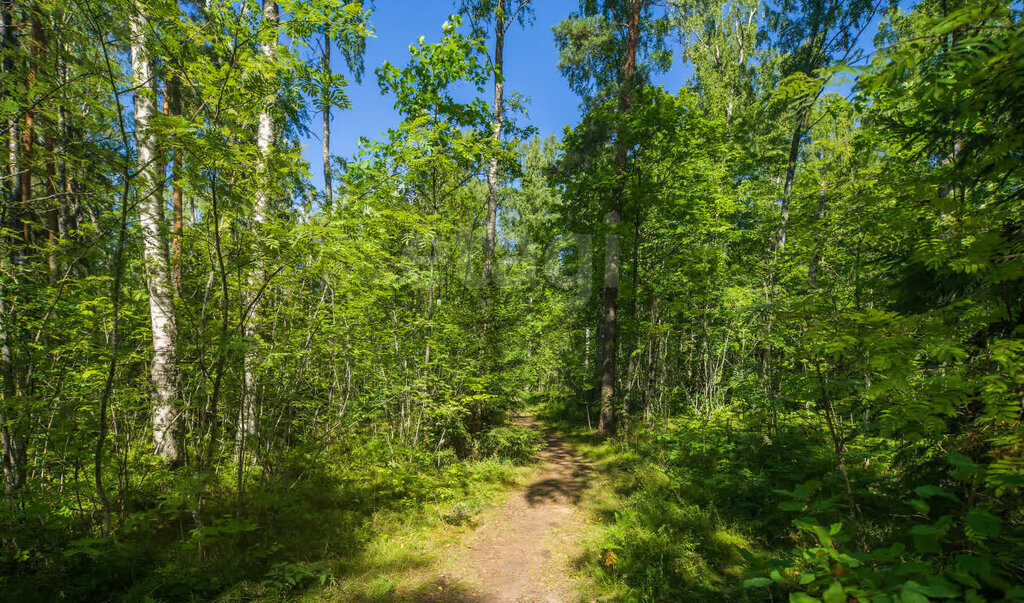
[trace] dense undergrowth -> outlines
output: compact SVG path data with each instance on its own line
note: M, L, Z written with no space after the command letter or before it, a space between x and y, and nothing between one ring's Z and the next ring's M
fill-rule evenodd
M6 136L0 171L0 597L18 601L263 599L323 592L338 598L415 596L403 575L416 573L441 528L465 529L491 489L503 487L540 442L504 420L525 401L550 399L543 413L592 457L606 476L585 499L595 513L580 567L606 585L609 597L630 600L1008 601L1024 598L1024 250L1024 14L1019 3L984 0L708 0L585 0L551 11L538 0L459 0L448 17L430 3L378 3L422 33L382 57L367 55L396 120L340 157L328 141L332 110L352 109L358 121L380 109L349 98L345 87L363 76L376 6L355 0L127 1L0 1L0 117ZM578 111L534 123L504 61L537 62L512 34L536 19L560 57L557 67L581 101ZM311 175L310 137L322 136L323 185ZM670 69L673 58L687 62L685 86ZM578 430L592 423L606 440Z
M26 545L20 558L5 556L1 600L18 601L96 601L272 600L299 595L308 588L329 589L342 597L390 597L401 581L396 577L427 564L438 526L465 526L496 493L516 482L516 465L528 464L543 442L536 431L505 425L481 434L479 451L469 459L402 449L396 463L394 451L373 440L334 445L314 459L299 455L289 459L271 484L252 475L239 498L234 468L227 466L206 477L202 510L190 505L199 489L198 476L156 469L126 503L125 520L107 540L81 530L86 521L65 509L51 509L42 504L23 507L20 515L7 520L17 525L17 538Z
M860 438L851 442L845 455L853 497L852 511L825 432L812 415L799 412L773 423L765 415L724 412L707 423L686 417L668 418L652 426L638 422L622 438L605 440L582 428L578 409L554 403L539 411L543 420L558 427L597 466L612 497L590 498L590 508L603 526L579 565L602 582L614 598L645 601L806 600L845 601L849 597L870 601L985 600L1017 600L1023 596L1018 562L1024 537L1018 501L985 492L983 469L962 455L947 456L915 444L880 438Z

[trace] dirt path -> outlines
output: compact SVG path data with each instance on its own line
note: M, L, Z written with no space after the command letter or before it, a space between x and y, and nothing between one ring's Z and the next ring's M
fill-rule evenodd
M547 446L540 454L541 472L527 485L511 493L504 505L493 515L487 517L466 543L450 553L450 571L445 578L461 585L464 590L444 594L441 600L489 602L563 602L572 600L569 563L580 552L577 537L584 523L583 514L577 506L595 472L555 434L545 433ZM519 425L538 428L534 423L521 419Z

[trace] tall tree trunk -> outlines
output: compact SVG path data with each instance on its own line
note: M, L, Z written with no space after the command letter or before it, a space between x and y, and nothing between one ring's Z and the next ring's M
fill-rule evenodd
M38 73L38 58L39 52L38 41L42 36L42 26L39 19L38 6L31 6L31 23L32 41L30 45L30 55L26 85L26 108L24 116L24 126L22 131L21 152L21 170L20 175L21 205L19 213L25 216L29 216L32 209L32 203L33 191L32 187L33 149L35 134L35 111L31 102L32 90L35 86ZM25 245L29 245L33 243L31 220L22 220L22 238Z
M274 142L275 122L273 113L277 100L276 88L264 101L264 107L260 114L257 135L257 144L261 162L259 186L253 215L254 229L259 237L270 214L270 179L268 165ZM258 336L256 321L260 304L258 299L252 301L245 323L245 335L249 343L244 357L243 384L243 398L239 419L237 436L241 455L246 439L256 433L256 377L254 369L257 362L256 351L251 342ZM276 0L263 0L262 15L266 27L271 29L273 35L261 43L261 53L268 64L275 63L279 20L279 10ZM260 261L254 276L250 280L250 295L259 295L258 290L265 274ZM240 472L243 463L238 463Z
M19 148L18 147L19 131L17 119L12 115L4 123L7 133L7 147L2 151L7 154L6 161L7 172L4 176L3 181L5 187L6 201L3 209L0 213L5 222L12 223L12 232L18 232L13 222L17 219L17 207L21 197L18 167ZM12 0L0 0L0 50L3 56L1 65L4 76L0 81L0 101L15 96L15 89L11 86L16 80L16 69L14 58L16 54L17 34L14 22L15 16L15 7Z
M0 449L4 478L4 491L8 494L12 493L20 484L18 478L19 473L15 426L10 415L16 408L17 400L17 387L12 350L7 329L8 316L11 310L6 303L6 298L9 294L7 290L0 290L0 318L4 322L0 332L0 377L3 381L0 403Z
M787 165L782 196L780 200L780 225L776 235L775 248L775 255L777 259L785 249L793 186L795 182L795 173L800 151L802 138L805 131L805 124L810 112L810 106L800 116L799 120L794 129L791 140L788 156Z
M59 208L56 192L56 168L54 150L54 140L51 121L44 117L43 121L48 127L44 130L43 145L45 152L45 187L47 199L45 205L45 220L47 235L48 248L46 253L49 270L48 276L51 284L56 284L58 276L57 253L57 245L59 238ZM41 74L46 82L47 76L48 46L41 11L37 9L33 16L32 25L34 68L39 70L37 76Z
M787 161L787 166L780 203L780 221L775 240L774 256L769 269L766 285L766 298L770 303L777 296L779 262L785 249L793 188L795 181L795 174L803 137L813 104L817 97L815 96L801 113L792 133ZM762 364L765 393L770 397L781 397L781 379L778 380L778 390L774 381L773 362L775 358L775 350L770 340L766 346ZM766 341L774 329L773 315L769 314L766 330Z
M584 383L588 384L592 383L590 358L591 350L591 328L588 324L585 328L584 365L583 369L584 379ZM585 385L583 390L588 425L588 429L593 429L591 421L591 396L589 390L593 387L589 385Z
M605 252L605 265L603 295L602 327L600 331L602 339L600 406L599 432L607 435L614 434L616 427L616 419L614 406L617 350L616 341L619 258L619 234L614 234L621 222L621 215L617 208L612 210L608 218L608 226L611 231L606 237Z
M330 168L330 130L331 108L329 101L329 92L325 87L323 98L323 122L322 153L325 193L325 207L330 208L333 202L332 179ZM322 68L329 82L332 73L330 61L331 51L331 41L327 26L325 26L324 35L324 47L322 61Z
M118 87L105 40L100 41L105 62L107 78L116 103L119 129L126 152L123 168L123 185L121 199L120 221L117 244L114 257L114 269L111 293L112 325L109 342L111 356L103 390L99 402L99 426L94 454L94 481L97 494L101 504L102 520L101 536L108 537L110 532L111 518L109 502L103 482L103 462L105 454L105 443L107 435L107 418L109 401L112 395L119 351L119 316L125 240L127 231L130 193L133 182L131 161L127 151L129 144L129 137L125 123L125 115L121 101L117 94Z
M172 157L172 207L173 215L171 245L172 267L172 277L175 290L180 293L182 274L183 244L183 194L180 182L182 171L183 154L180 148L175 146ZM181 104L181 90L179 77L175 72L166 83L163 108L164 114L173 117L180 117L182 113Z
M56 202L60 212L58 219L58 230L61 238L69 238L71 228L69 219L71 214L67 167L67 149L69 132L66 107L68 97L66 92L61 95L61 99L57 109L57 124L58 144L56 150L56 166L57 178L56 183L58 191ZM66 42L57 41L57 75L58 85L65 91L68 83L68 70L67 65L68 47Z
M488 203L485 233L484 264L484 281L485 291L493 285L494 256L496 245L496 217L498 198L498 166L497 147L500 143L503 129L503 89L504 85L503 66L504 39L506 31L504 8L504 2L501 2L501 7L497 9L495 22L494 81L494 93L492 127L492 137L495 145L494 152L489 159L487 175L488 187Z
M6 286L0 290L0 378L2 382L0 405L0 461L3 467L5 493L11 493L15 487L15 474L13 446L8 429L8 409L15 405L16 387L12 346L8 330L12 309L6 300L14 295ZM7 171L3 178L5 199L0 226L12 225L12 234L17 232L17 208L20 197L18 167L18 123L12 118L4 123L8 133L8 145L5 150ZM16 41L13 14L13 4L8 0L4 0L0 6L0 49L4 54L2 66L4 77L0 79L0 99L13 95L8 87L14 80L13 47ZM3 269L8 269L7 260L16 265L16 260L18 237L13 234L9 237L4 237L10 255L1 259ZM0 284L5 286L8 279L4 279Z
M4 215L10 225L11 233L11 256L16 266L20 266L23 255L20 245L26 243L22 235L21 208L23 179L24 159L21 153L20 121L12 115L7 122L8 136L8 159L10 188L8 201ZM10 0L2 0L4 26L3 31L3 69L6 76L3 82L5 96L14 96L14 91L6 87L15 81L18 69L14 60L19 42L15 22L15 13L16 5Z
M136 13L131 20L131 60L136 89L134 96L134 116L136 136L140 222L142 232L146 283L148 292L154 356L151 369L153 389L153 420L154 452L172 466L183 461L179 424L180 378L176 359L177 328L162 198L160 191L163 176L160 172L160 157L151 121L155 113L156 77L146 48L150 29L144 7L136 2Z
M605 270L602 321L603 350L601 388L601 411L598 431L603 434L613 434L616 428L614 401L615 396L617 304L619 265L619 237L618 232L622 219L621 214L627 174L627 144L620 130L616 138L616 187L612 199L613 205L608 218L609 233L606 239L605 256ZM626 39L626 50L622 73L623 78L619 101L619 129L625 128L625 118L632 108L632 89L636 68L636 55L643 0L631 0Z
M10 119L8 148L11 178L10 203L4 212L11 225L9 259L15 272L25 268L27 248L32 241L31 219L32 187L32 158L34 135L34 111L30 103L31 92L36 82L39 52L38 41L43 35L38 6L31 5L28 14L22 13L22 20L31 19L31 37L26 75L24 123L20 132L17 118ZM0 315L3 319L3 340L0 344L0 375L3 379L3 399L0 408L0 449L2 453L6 492L12 492L25 483L27 474L27 431L29 418L20 403L26 394L27 385L23 379L24 371L19 371L12 334L7 330L8 318L16 313L13 301L16 297L3 290L2 295L11 296L12 302L0 299ZM17 27L14 22L14 5L5 4L4 50L8 53L4 60L5 73L13 73L17 70L12 55L18 44Z
M46 189L47 195L46 224L48 243L47 257L50 283L55 285L59 277L58 250L60 235L59 218L60 210L56 184L57 176L54 149L54 137L49 133L44 136L44 147L47 155L46 164Z
M815 225L815 246L808 270L808 281L811 289L817 289L820 262L822 258L823 242L823 237L820 233L822 227L820 223L825 217L827 208L827 202L828 182L823 180L820 184L818 204Z

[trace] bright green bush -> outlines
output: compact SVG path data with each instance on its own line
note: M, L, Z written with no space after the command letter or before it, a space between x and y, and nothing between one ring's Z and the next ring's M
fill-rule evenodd
M538 430L515 426L503 426L494 428L484 434L479 441L479 451L482 456L492 456L509 460L517 464L525 464L531 462L537 453L545 447L544 436Z

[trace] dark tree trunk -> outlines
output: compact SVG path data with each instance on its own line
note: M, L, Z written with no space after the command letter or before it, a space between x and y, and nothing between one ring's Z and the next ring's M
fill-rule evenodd
M174 149L172 156L172 209L173 213L172 224L171 254L172 266L172 277L174 288L180 295L182 274L183 244L183 195L180 180L182 173L183 152L173 144ZM173 117L180 117L182 113L180 77L173 73L166 83L163 110L164 114Z
M605 255L605 277L603 297L602 328L603 348L601 387L601 409L598 432L609 435L616 431L615 403L617 306L619 265L619 231L627 171L628 149L623 133L625 118L632 108L632 89L636 68L636 54L639 37L640 17L644 0L631 0L626 37L626 50L622 73L622 86L619 99L619 132L616 138L616 187L612 197L612 207L608 219L609 234L606 240Z

